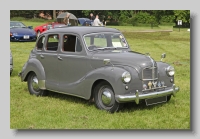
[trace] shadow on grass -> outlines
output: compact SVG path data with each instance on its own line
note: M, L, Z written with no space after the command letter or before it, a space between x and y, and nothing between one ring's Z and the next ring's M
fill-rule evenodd
M144 100L141 100L139 104L137 104L134 102L124 103L122 109L118 112L123 113L132 112L140 110L150 110L155 108L155 107L159 108L157 107L164 107L162 106L166 104L166 103L170 103L168 102L162 103L154 105L146 106L146 104ZM51 97L62 100L66 100L66 101L74 103L74 102L77 103L87 106L93 106L94 104L94 102L91 102L87 100L77 97L69 95L63 94L62 94L55 92L49 91L48 96L46 97ZM174 102L171 100L169 100L173 102L169 102L172 103Z

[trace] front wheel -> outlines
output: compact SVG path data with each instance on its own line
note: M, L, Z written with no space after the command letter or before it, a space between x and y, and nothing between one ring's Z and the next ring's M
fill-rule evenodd
M105 110L112 113L119 111L122 105L123 104L118 103L115 99L114 91L113 90L109 83L108 83L105 81L104 81L100 83L95 87L94 92L94 96L95 106L99 109Z
M30 73L29 77L28 75L28 80L27 85L28 83L28 89L31 95L42 96L46 96L47 94L47 90L42 90L39 88L38 79L35 73Z

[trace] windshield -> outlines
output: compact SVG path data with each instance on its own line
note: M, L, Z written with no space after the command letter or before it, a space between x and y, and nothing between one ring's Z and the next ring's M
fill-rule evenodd
M21 28L26 27L23 23L19 22L10 22L10 28L19 27Z
M128 48L128 45L123 35L119 33L115 33L111 32L113 33L98 33L88 34L84 36L84 38L86 45L89 50L101 49L105 49L120 48Z

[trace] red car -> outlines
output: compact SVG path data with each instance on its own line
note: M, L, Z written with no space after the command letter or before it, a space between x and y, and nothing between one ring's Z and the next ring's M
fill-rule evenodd
M34 29L37 34L37 36L38 38L40 34L45 31L50 29L54 28L55 25L65 25L62 23L53 22L51 23L46 23L39 26L36 26Z

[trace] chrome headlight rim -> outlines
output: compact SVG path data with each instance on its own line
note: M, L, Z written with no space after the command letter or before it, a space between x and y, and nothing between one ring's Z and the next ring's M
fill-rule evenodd
M174 67L170 65L170 66L167 67L166 70L167 75L171 77L174 76L175 72L175 71Z
M122 82L126 84L130 83L131 79L131 74L127 71L125 71L122 75Z

